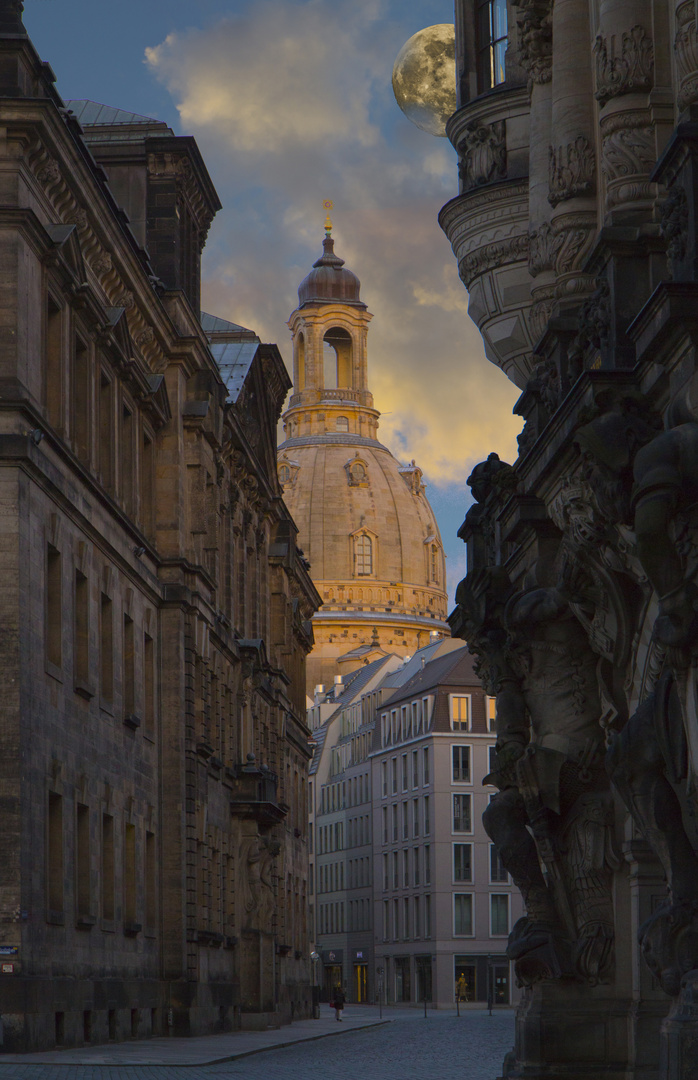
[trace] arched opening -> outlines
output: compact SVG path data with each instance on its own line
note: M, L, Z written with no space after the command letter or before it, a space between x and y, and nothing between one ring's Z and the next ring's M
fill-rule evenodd
M360 534L355 539L355 560L357 576L370 576L373 572L373 547L371 538L365 534Z
M353 383L352 371L353 367L353 343L350 334L344 329L340 327L332 327L325 334L323 338L324 373L324 387L328 389L333 388L353 388Z
M438 585L439 582L439 549L436 544L432 544L430 552L431 568L431 580Z
M299 333L297 343L297 360L296 383L295 389L297 393L305 388L305 342L303 333Z
M343 416L336 417L336 422L335 427L337 432L349 432L349 423L348 418Z

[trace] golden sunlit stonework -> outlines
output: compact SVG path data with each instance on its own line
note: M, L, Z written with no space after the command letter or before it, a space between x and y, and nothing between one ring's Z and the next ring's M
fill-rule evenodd
M299 304L288 322L293 338L293 394L283 418L286 440L279 448L278 469L285 500L299 529L299 540L311 566L311 575L324 603L313 621L315 644L307 665L308 689L330 682L336 673L348 672L386 652L410 654L429 641L430 632L448 633L444 554L438 527L426 496L421 471L414 461L403 467L377 439L379 415L368 387L367 334L372 316L360 298L360 281L334 252L334 242L327 227L323 254L299 288Z

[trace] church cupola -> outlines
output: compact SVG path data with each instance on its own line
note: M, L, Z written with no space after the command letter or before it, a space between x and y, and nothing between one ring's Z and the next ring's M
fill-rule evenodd
M293 395L284 418L286 439L309 436L348 435L376 439L379 413L374 409L367 376L367 332L372 316L360 298L360 282L335 252L331 220L327 217L322 253L298 289L299 305L288 321L293 340Z

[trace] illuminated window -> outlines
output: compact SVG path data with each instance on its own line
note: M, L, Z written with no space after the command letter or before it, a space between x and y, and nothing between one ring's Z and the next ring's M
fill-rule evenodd
M487 696L487 703L488 731L493 732L496 730L496 697L492 696Z
M373 547L371 538L365 534L361 534L355 538L355 556L356 572L357 576L366 576L373 574Z
M505 55L508 43L507 34L507 15L506 0L478 0L478 72L479 90L482 92L503 83L506 77L505 66Z
M336 418L336 430L339 432L349 432L349 422L347 417L340 416Z
M469 728L470 712L470 696L463 696L451 695L451 728L455 731L467 731Z

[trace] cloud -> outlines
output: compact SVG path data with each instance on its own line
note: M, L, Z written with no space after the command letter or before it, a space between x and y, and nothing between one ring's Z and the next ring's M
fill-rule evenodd
M377 406L383 411L380 436L399 458L416 458L432 483L461 485L474 464L493 449L511 461L521 421L510 416L518 391L485 359L480 337L467 315L467 301L451 250L437 223L438 210L457 190L456 160L450 145L418 131L399 113L391 91L392 61L415 28L401 20L400 6L377 0L256 0L237 16L205 29L174 34L146 51L146 63L173 95L185 131L196 136L225 207L212 229L205 254L203 292L206 309L255 329L266 340L275 340L288 360L290 352L286 319L297 303L297 286L321 251L324 198L333 198L336 250L362 281L362 297L374 315L369 334L369 375ZM426 0L424 26L433 21Z

